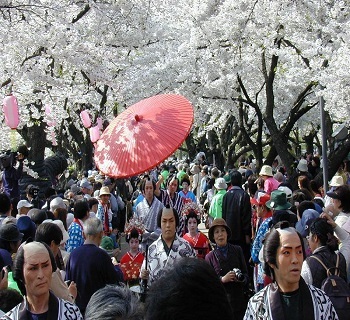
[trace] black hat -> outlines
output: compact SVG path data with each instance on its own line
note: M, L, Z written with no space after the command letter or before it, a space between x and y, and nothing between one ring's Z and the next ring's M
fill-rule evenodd
M4 241L12 242L16 242L23 239L23 233L20 233L19 229L18 228L15 224L10 223L10 224L1 225L0 228L0 239Z

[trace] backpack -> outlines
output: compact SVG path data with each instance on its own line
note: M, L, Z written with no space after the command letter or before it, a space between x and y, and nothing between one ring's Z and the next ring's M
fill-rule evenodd
M327 278L324 279L321 286L321 290L323 290L330 299L338 315L339 320L344 320L349 319L350 309L350 289L347 283L344 279L339 276L340 273L339 268L339 253L337 253L337 261L335 267L327 268L323 262L319 258L315 256L309 256L317 260L324 267L327 272ZM331 273L331 269L334 269L334 274Z

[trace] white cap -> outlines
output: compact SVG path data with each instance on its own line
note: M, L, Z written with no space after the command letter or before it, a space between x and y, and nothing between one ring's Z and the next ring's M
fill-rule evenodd
M17 210L21 209L22 207L31 208L34 206L29 202L26 200L20 200L17 205Z

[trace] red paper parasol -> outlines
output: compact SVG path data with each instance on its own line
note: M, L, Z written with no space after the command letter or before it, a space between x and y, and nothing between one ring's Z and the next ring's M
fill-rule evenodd
M131 106L115 118L105 130L96 144L95 153L95 162L100 171L109 176L117 178L130 177L144 172L156 166L172 154L183 142L189 134L193 121L194 115L193 108L189 101L180 95L170 94L162 94L145 99Z

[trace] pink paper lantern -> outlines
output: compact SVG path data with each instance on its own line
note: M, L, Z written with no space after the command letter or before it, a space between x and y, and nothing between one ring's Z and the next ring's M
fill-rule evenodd
M17 98L13 95L8 95L10 96L5 97L3 101L3 110L5 117L5 121L6 125L10 127L12 129L16 129L19 123L19 115Z
M87 110L83 110L82 112L81 110L80 116L84 127L86 128L90 128L91 126L91 121L90 116Z
M100 137L100 130L97 124L96 126L89 128L91 142L94 143L98 141Z

